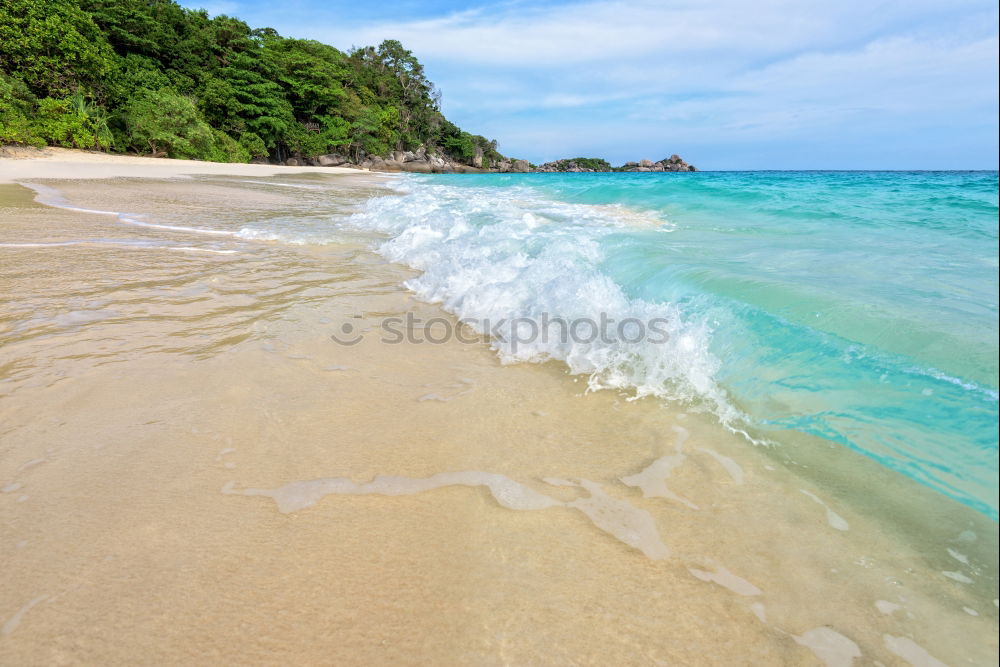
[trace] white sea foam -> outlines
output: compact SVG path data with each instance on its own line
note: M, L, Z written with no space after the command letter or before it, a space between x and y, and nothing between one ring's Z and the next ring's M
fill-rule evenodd
M714 379L720 362L709 350L711 326L704 318L688 318L676 304L649 302L628 296L603 269L605 236L636 228L638 218L647 226L668 224L655 216L614 206L598 206L554 201L530 187L486 188L422 183L410 193L371 199L364 210L347 218L346 224L356 229L378 232L390 236L376 248L387 259L411 266L423 273L405 284L422 299L436 304L474 325L478 333L491 333L485 324L525 319L540 323L544 313L549 316L548 334L524 343L510 336L510 326L498 328L506 334L490 340L503 362L540 362L552 359L563 361L572 373L589 375L588 389L626 389L638 397L650 395L706 405L729 424L740 417ZM552 320L598 320L602 312L617 323L631 317L645 323L657 317L665 334L665 342L653 342L650 335L633 343L613 334L587 343L589 328L582 325L576 338L564 335L565 326ZM405 192L405 178L397 187Z
M70 204L57 189L43 185L24 182L20 184L36 192L35 201L56 208L76 212L115 217L120 223L148 228L186 233L221 236L236 236L235 232L211 229L146 222L138 215L114 211L109 211L79 207Z

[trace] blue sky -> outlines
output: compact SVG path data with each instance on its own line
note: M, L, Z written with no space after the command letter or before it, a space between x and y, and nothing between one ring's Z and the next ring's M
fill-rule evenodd
M399 38L425 65L429 78L443 90L443 112L465 130L497 139L502 152L536 162L571 156L602 156L614 163L643 158L659 159L675 152L704 169L886 168L891 169L996 169L998 160L998 14L995 0L821 0L611 0L535 2L454 2L443 0L367 2L335 0L181 0L184 5L237 16L255 27L271 26L286 36L313 38L343 49Z

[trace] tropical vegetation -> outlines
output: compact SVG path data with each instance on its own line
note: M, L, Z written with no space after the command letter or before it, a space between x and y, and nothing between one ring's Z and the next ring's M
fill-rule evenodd
M426 77L422 64L398 41L390 40L345 52L316 41L283 37L271 28L253 29L239 19L181 7L173 0L1 0L0 5L0 144L50 145L218 161L306 159L335 151L358 162L365 156L425 148L467 164L480 157L485 168L503 159L494 141L461 130L441 114L440 93Z

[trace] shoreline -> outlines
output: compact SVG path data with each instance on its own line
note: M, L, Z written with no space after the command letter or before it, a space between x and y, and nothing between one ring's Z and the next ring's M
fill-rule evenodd
M23 275L39 275L56 289L47 300L32 296L34 282L15 283L11 295L40 299L31 312L0 321L13 359L0 408L8 429L0 482L21 485L0 498L12 528L2 556L17 573L17 597L3 598L0 619L18 621L0 644L0 655L17 658L74 656L68 623L83 619L90 659L135 657L145 646L108 646L109 629L122 614L132 614L158 658L179 657L177 641L253 661L267 649L292 658L487 660L501 651L522 663L557 637L564 643L552 662L618 657L683 661L851 659L853 650L891 665L909 643L954 662L975 643L980 657L995 655L995 610L986 607L995 572L977 572L975 586L939 575L946 565L971 574L945 547L945 529L920 543L886 538L884 519L867 513L859 491L893 484L889 473L855 456L816 447L811 457L749 447L702 418L652 400L626 402L610 391L587 394L557 364L502 366L485 346L332 347L326 333L348 317L374 327L377 313L444 314L438 307L416 302L400 283L414 273L371 254L357 239L324 247L238 239L232 255L186 254L178 231L130 228L91 214L43 207L19 186L3 241L92 239L87 247L2 249ZM262 215L308 216L308 205L275 185L222 181L208 175L173 184L147 169L96 182L79 174L57 185L71 204L96 210L131 210L172 226L196 216L237 227ZM371 196L370 179L342 183L331 168L271 167L271 175L311 196L342 197L347 210ZM554 500L551 510L515 511L480 487L484 475L498 475ZM622 478L641 477L664 457L676 462L669 489L699 509L622 484ZM639 549L615 532L648 515L664 548ZM990 538L949 547L976 567L992 549ZM917 506L962 513L901 476ZM88 606L97 590L118 596L106 620ZM461 471L468 475L410 495L415 482ZM152 640L157 614L176 623L162 639ZM590 611L580 619L558 612L574 599ZM183 620L199 608L213 634ZM588 512L625 517L603 527ZM234 600L249 628L233 628ZM37 271L58 260L65 277ZM196 239L199 248L224 249L219 240ZM553 483L587 479L597 490ZM337 628L330 640L316 640L319 627ZM309 495L318 477L330 495ZM828 467L843 466L843 480L831 480ZM439 642L461 636L456 654ZM613 636L623 627L639 644ZM991 527L983 516L974 533ZM52 308L78 298L74 308ZM51 409L63 423L45 419Z
M394 151L386 156L368 156L356 164L339 154L320 155L305 161L310 164L302 164L302 160L291 158L284 163L260 162L248 163L253 168L290 168L306 174L311 169L332 170L336 173L366 171L377 173L447 173L452 174L501 173L505 174L536 173L692 172L699 171L675 155L656 162L646 159L628 162L620 167L613 168L606 161L582 158L557 160L534 166L524 160L506 159L494 167L483 167L481 154L474 164L467 164L446 156L429 154L422 146L418 151ZM215 165L228 164L240 167L245 163L220 163L195 160L181 160L53 147L38 148L12 145L0 145L0 159L60 160L75 162L90 162L145 165L135 160L157 160L172 164L174 168L162 167L163 173L192 174L224 173L224 169L211 166L196 172L186 170L183 163L193 163L197 165ZM250 175L255 171L238 170L233 174ZM112 177L119 173L113 170L100 177Z
M126 177L143 178L164 178L201 175L261 176L319 173L357 176L372 173L365 170L343 167L292 166L263 164L223 163L102 153L53 147L40 149L8 146L0 148L0 184L8 184L20 180L43 179L77 179L82 178L105 179Z

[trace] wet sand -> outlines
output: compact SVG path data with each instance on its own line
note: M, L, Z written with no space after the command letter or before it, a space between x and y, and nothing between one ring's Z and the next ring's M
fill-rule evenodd
M375 177L326 173L214 174L193 177L42 180L0 186L0 557L5 577L0 600L0 664L237 662L256 664L889 664L994 664L997 654L997 526L984 517L840 448L809 440L772 448L754 447L696 412L606 392L593 393L557 364L502 366L485 343L380 343L381 318L407 313L453 320L433 305L416 302L400 284L413 273L370 252L374 238L346 233L337 242L288 244L253 237L253 221L347 214L370 196L386 196ZM84 209L129 213L125 218L48 206L35 198ZM337 344L346 329L358 344Z

